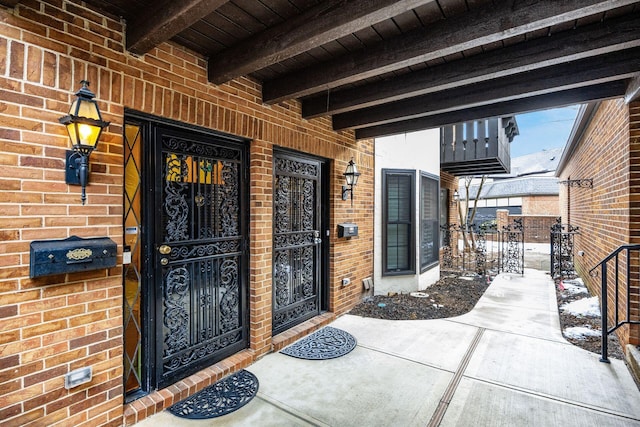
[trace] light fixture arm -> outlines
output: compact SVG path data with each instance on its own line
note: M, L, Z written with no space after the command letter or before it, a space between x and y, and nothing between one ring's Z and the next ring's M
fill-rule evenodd
M85 155L80 155L80 164L78 172L79 181L81 186L81 200L83 206L86 201L86 185L88 184L89 166L88 162L89 160L89 154Z

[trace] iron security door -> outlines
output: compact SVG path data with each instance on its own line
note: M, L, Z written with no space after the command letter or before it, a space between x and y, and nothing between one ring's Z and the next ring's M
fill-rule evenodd
M245 257L244 252L246 232L243 201L244 149L242 145L192 132L158 128L156 132L155 175L155 258L156 308L156 379L158 387L163 387L247 347L246 294Z
M277 152L274 158L274 212L273 265L273 331L274 335L290 328L320 313L322 293L321 279L322 241L321 237L322 219L320 199L322 162L315 160Z

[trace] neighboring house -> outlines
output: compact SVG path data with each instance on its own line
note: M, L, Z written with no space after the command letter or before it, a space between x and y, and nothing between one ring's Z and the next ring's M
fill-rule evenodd
M493 221L497 218L496 211L500 209L509 211L511 215L558 217L559 213L558 196L559 192L558 179L554 175L562 150L557 148L517 157L512 159L511 173L488 175L483 185L482 190L477 202L477 208L474 223L481 224ZM479 184L472 184L469 190L469 213L471 210L479 188ZM466 200L466 191L462 185L459 189L460 201L464 204Z
M556 172L561 182L560 191L560 204L563 223L579 227L579 231L574 240L574 261L576 270L592 292L601 297L601 274L598 268L589 274L600 262L622 245L640 244L640 192L640 142L640 102L625 103L624 98L586 104L581 107ZM640 289L637 279L637 252L630 252L635 261L628 262L622 251L619 272L620 294L615 299L613 281L609 285L608 321L628 319L636 322L640 321L639 299ZM640 324L627 324L617 329L616 333L622 345L640 346ZM629 292L625 289L627 264L631 269L631 279ZM615 263L611 260L609 266L610 278L614 276Z
M407 293L424 289L439 278L438 255L439 251L440 185L440 157L432 154L438 152L439 140L439 129L422 131L375 139L375 185L374 286L375 294L387 294L391 292Z

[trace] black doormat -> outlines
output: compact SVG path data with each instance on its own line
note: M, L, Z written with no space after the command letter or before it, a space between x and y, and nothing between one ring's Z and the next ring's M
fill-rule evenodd
M249 403L257 393L259 385L257 378L247 370L242 370L213 384L205 388L193 395L179 402L168 408L171 413L179 417L191 419L203 419L219 417L230 413Z
M339 329L327 326L296 342L280 351L283 354L302 359L317 360L325 360L340 357L348 353L354 349L356 345L356 340L351 334Z

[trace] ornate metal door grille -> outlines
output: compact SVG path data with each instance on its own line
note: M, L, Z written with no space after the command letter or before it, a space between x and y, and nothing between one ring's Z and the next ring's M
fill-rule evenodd
M319 314L321 308L320 275L321 244L320 231L321 223L320 204L321 162L313 160L305 159L278 153L274 158L274 216L273 261L273 333L276 334Z
M244 228L242 194L243 159L244 152L241 146L219 141L203 141L193 135L164 130L158 136L161 149L157 152L156 193L162 196L156 203L156 281L162 283L156 294L158 320L156 328L156 365L158 386L164 386L186 376L247 346L247 324L245 320L246 280L244 276Z
M522 218L516 218L513 223L503 227L501 234L500 271L510 273L524 274L524 227Z

